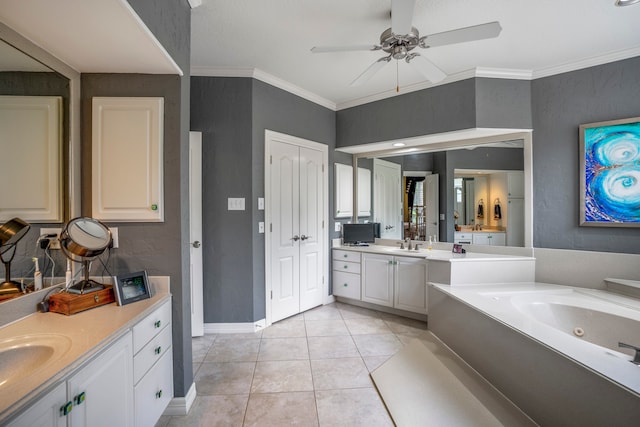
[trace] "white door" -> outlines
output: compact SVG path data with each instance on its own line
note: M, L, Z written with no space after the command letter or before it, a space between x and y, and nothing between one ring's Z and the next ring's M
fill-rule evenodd
M265 218L267 223L266 254L267 324L277 321L322 304L327 293L324 279L327 266L325 217L327 202L327 177L324 167L328 154L326 146L273 132L266 131L266 151L267 159L265 184L267 189Z
M436 236L436 240L439 240L439 222L438 218L439 212L439 175L437 174L426 175L424 186L425 195L426 229L427 241L429 236Z
M202 242L202 132L190 132L189 178L190 222L190 273L191 295L191 315L192 337L202 336L204 332L203 299L203 265Z
M403 230L402 221L402 211L403 209L401 195L401 166L397 164L377 159L374 159L374 221L380 223L380 237L384 239L401 239Z
M323 300L322 290L323 244L323 172L323 157L320 151L300 147L300 159L299 163L300 169L299 183L300 195L299 199L300 261L300 306L299 311L304 311L322 304Z

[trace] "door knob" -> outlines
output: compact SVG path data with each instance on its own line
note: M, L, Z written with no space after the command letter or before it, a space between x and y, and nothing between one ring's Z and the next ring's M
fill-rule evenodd
M197 241L192 242L191 244L194 248L198 248L202 245L201 244L200 242L196 240Z
M311 236L307 236L303 234L303 235L300 236L300 239L303 240L303 241L311 238Z
M297 235L296 235L291 239L295 242L297 241L301 238Z

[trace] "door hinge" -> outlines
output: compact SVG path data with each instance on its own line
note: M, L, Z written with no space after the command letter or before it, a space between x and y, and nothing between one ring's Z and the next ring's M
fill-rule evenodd
M272 223L270 223L270 232L272 232Z
M324 219L322 222L322 228L324 229L325 224L324 223Z
M272 155L270 155L270 164L272 164L272 159L273 161Z
M322 163L322 171L324 174L325 167L324 163L323 165Z
M325 278L323 275L322 277L322 284L324 284L324 280Z
M273 291L270 291L270 298L272 301L273 297Z

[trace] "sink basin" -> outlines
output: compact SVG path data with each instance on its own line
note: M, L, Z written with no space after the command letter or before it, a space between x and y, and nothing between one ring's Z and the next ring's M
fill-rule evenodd
M14 382L32 374L45 367L50 363L58 359L65 354L71 345L71 341L67 336L56 334L28 334L6 339L0 342L0 389Z

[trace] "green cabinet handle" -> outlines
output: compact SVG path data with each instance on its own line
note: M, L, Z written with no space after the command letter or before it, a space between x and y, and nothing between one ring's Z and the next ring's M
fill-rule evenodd
M348 284L346 283L345 282L343 286L345 287L348 287Z
M66 416L72 411L73 405L71 401L69 401L60 408L60 416Z
M348 265L344 265L343 267L344 269L348 269Z
M155 395L157 399L161 398L163 393L162 390L158 390L160 391L157 391Z
M158 320L154 323L155 328L160 328L161 324L161 322L162 321Z
M161 351L161 346L157 346L159 347L156 347L154 351L156 355L159 355L160 354L162 350Z
M84 392L82 392L74 397L74 401L75 405L79 405L83 403L84 402L86 398L86 393Z
M348 254L344 254L344 256L343 254L344 258L348 258Z

